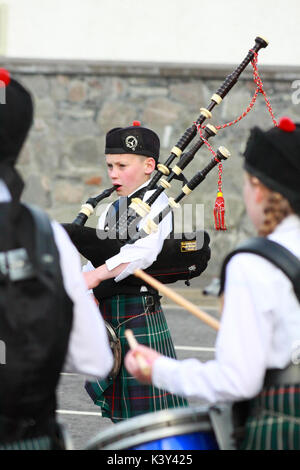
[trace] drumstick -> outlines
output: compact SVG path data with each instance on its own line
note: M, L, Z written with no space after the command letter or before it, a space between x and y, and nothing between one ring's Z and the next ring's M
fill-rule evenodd
M144 358L141 354L137 353L135 357L138 363L140 368L144 375L150 375L151 371L149 366ZM139 344L135 338L133 333L131 329L126 329L124 333L129 345L132 350L137 348L138 344Z
M160 282L140 269L134 270L134 275L140 278L145 281L160 292L168 297L176 303L181 306L200 319L208 325L216 330L219 330L220 325L219 321L214 318L210 315L200 309L195 305L191 302L187 300L182 296L177 293Z

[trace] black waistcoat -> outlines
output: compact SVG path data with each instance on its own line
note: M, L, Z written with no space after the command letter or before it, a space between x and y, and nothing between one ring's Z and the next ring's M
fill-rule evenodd
M11 204L0 204L0 224L1 228L0 241L0 311L0 339L2 347L2 362L0 359L0 443L50 434L55 417L56 400L55 391L64 362L72 323L73 304L64 290L58 254L49 220L44 213L20 205L15 215L13 228L7 230ZM26 248L25 260L12 258L8 262L7 253L15 257L16 249ZM27 274L18 276L18 266L22 270L22 263L28 267Z

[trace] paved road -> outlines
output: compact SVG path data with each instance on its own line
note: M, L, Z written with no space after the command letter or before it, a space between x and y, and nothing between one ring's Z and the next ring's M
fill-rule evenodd
M57 412L60 420L65 424L72 440L74 449L83 449L88 441L106 428L113 426L109 419L101 417L100 408L94 405L85 391L83 387L84 383L84 378L78 375L66 374L62 374L60 384L58 390L58 408ZM195 357L203 361L213 358L216 332L189 313L179 307L171 305L165 305L164 310L172 335L178 358L183 359L190 357ZM199 306L215 317L218 317L216 306ZM193 406L201 403L200 401L192 400L189 405Z

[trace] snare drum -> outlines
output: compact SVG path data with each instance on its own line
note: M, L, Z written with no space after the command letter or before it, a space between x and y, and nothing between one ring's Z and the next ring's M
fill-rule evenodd
M209 416L208 407L198 407L196 408L179 408L159 411L159 412L146 414L136 417L115 425L100 433L86 445L86 450L197 450L217 450L219 449Z

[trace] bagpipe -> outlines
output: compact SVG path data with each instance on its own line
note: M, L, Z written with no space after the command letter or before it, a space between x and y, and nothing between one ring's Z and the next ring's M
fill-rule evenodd
M209 236L207 232L198 230L197 232L178 234L171 233L169 238L164 241L163 247L156 260L149 268L144 270L149 274L163 283L167 284L175 282L179 280L185 280L186 284L189 285L189 280L201 274L206 268L210 257ZM107 231L84 226L84 220L86 220L87 206L90 202L84 205L83 209L84 213L80 212L74 221L70 224L63 224L73 243L82 256L91 261L95 268L104 264L107 259L119 253L121 247L128 242L117 235L112 229ZM133 276L129 276L126 280L126 284L132 286L140 286L144 283ZM101 195L97 196L98 200L107 197L108 192L113 192L114 188L104 191L105 195ZM125 281L120 281L118 284L122 285ZM170 258L173 262L171 266Z
M226 230L224 215L225 211L222 190L222 161L226 161L231 153L222 145L215 153L208 141L210 138L215 136L219 130L236 123L248 113L253 106L259 92L263 94L274 122L275 121L270 105L267 100L257 68L257 54L260 49L267 47L268 42L261 37L256 37L254 46L241 63L232 73L228 75L217 91L212 95L211 100L207 108L200 108L200 114L192 126L187 129L172 149L165 164L158 163L156 172L147 187L147 191L154 190L150 197L145 201L137 197L132 199L128 209L120 214L118 222L118 236L112 237L102 231L83 226L99 202L110 195L115 190L116 186L106 190L97 197L89 199L81 208L79 213L72 224L63 224L78 251L96 267L104 264L106 260L119 252L124 243L130 244L134 243L139 239L149 235L158 229L158 225L170 212L180 207L180 202L200 185L210 171L218 165L219 171L218 191L214 211L216 230ZM205 230L187 234L171 234L170 238L165 240L162 250L157 259L146 272L166 284L185 279L188 283L189 279L200 275L206 268L210 258L209 235ZM224 98L237 82L239 77L251 61L254 69L254 80L257 85L256 91L248 108L239 118L232 122L216 127L210 124L203 126L204 121L211 118L213 108L221 103ZM156 200L165 190L170 188L172 179L180 179L184 182L180 194L175 198L169 197L167 206L153 219L149 218L151 207ZM187 181L182 172L192 160L197 152L203 145L207 146L213 156L208 164ZM136 228L140 221L145 218L146 223L140 231ZM199 134L199 139L186 151L187 147L192 141ZM171 164L177 157L178 163L171 168ZM110 228L109 233L116 229L116 225ZM169 266L171 259L173 268Z

